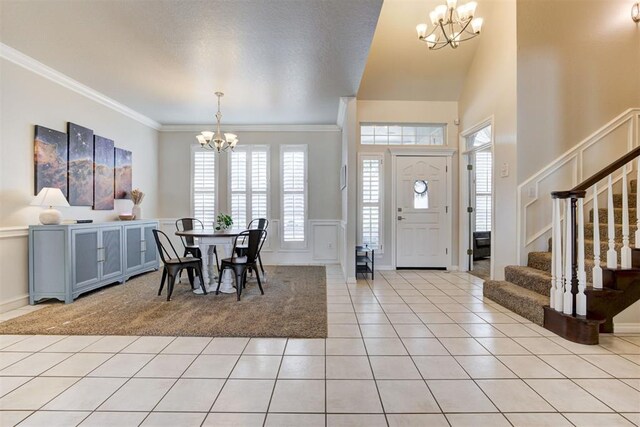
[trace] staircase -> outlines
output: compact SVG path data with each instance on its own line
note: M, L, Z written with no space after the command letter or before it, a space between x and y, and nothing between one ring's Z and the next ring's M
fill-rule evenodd
M505 281L488 280L483 284L484 296L541 326L546 328L569 340L585 344L598 344L598 333L613 333L613 317L640 299L640 249L632 249L631 268L620 268L623 227L623 194L612 194L609 201L612 202L614 215L609 220L613 220L611 226L615 231L615 248L617 255L618 268L612 269L606 268L606 264L608 245L608 212L606 208L598 210L600 226L593 223L594 213L591 209L584 227L584 271L586 275L586 288L582 297L586 296L586 315L571 314L550 307L550 295L552 291L552 266L553 260L551 238L548 252L532 252L528 254L527 266L509 266L505 268ZM595 247L594 240L596 231L599 235L599 243L602 272L602 289L597 289L592 286ZM628 235L633 246L636 227L637 209L628 209L629 227ZM627 197L629 207L637 207L637 180L631 180L629 187L630 191ZM575 232L572 236L577 243L580 224L576 226L574 221ZM568 238L570 232L563 225L560 234L564 238L566 230ZM573 264L563 259L564 264L561 269L564 273L567 265ZM574 285L575 294L579 294L578 285ZM575 271L572 276L577 283ZM605 173L606 168L598 174ZM609 193L613 192L609 185ZM564 258L564 254L556 256ZM593 182L590 186L602 179Z

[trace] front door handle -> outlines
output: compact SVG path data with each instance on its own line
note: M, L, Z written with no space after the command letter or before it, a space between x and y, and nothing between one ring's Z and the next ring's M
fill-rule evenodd
M400 222L400 220L404 220L406 218L402 216L398 216L397 218Z

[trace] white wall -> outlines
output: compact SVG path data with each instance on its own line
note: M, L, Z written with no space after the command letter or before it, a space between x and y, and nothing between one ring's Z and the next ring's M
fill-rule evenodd
M392 240L392 230L395 226L392 195L392 157L389 151L390 146L360 145L360 123L409 123L446 124L446 145L453 148L457 148L458 138L458 127L454 122L458 117L458 102L398 101L378 101L358 100L357 109L357 153L375 153L384 154L384 219L383 226L384 230L383 251L377 251L376 258L377 265L382 268L396 267L392 264L391 251L394 244ZM453 169L450 174L451 179L453 204L452 208L452 266L458 265L458 182L458 154L453 157ZM393 148L414 150L429 147L420 147L416 146L406 147L393 146ZM359 234L356 238L359 244L361 239Z
M341 203L339 183L339 173L341 161L341 133L337 128L331 131L236 131L241 145L260 144L270 146L270 215L269 240L264 249L265 253L263 260L268 263L305 263L338 262L338 242L341 213ZM307 233L308 244L306 249L293 251L281 250L279 246L280 204L280 146L288 144L306 144L308 148L308 225ZM191 216L190 181L190 165L191 145L198 145L195 138L199 131L194 130L162 131L159 138L159 185L162 195L160 200L159 213L167 230L174 231L174 222L176 218ZM216 211L221 213L229 211L227 196L228 180L228 156L223 152L218 159L217 167L218 189Z
M501 280L504 276L504 266L517 264L516 250L517 246L516 200L518 160L516 146L517 135L516 68L517 49L516 44L516 0L505 0L497 2L488 2L482 4L485 23L476 54L468 73L459 102L461 133L488 119L493 119L494 155L494 201L492 258L493 264L492 277ZM500 170L504 164L508 165L509 171L508 176L502 178ZM460 148L464 147L464 141L460 140Z
M632 0L595 0L584 2L549 0L517 0L518 78L518 181L522 182L628 108L640 107L640 27L630 19ZM492 25L486 25L488 32Z
M144 215L149 218L156 217L158 200L157 173L158 156L157 143L157 131L107 107L2 58L0 62L0 166L0 312L26 304L28 291L26 226L38 223L40 208L28 206L34 195L34 125L40 125L64 132L68 121L93 129L96 134L113 139L116 146L133 151L133 186L142 189L147 195L143 204ZM116 220L118 211L130 211L131 201L116 201L115 211L94 211L87 207L60 208L64 219L92 219L96 221Z

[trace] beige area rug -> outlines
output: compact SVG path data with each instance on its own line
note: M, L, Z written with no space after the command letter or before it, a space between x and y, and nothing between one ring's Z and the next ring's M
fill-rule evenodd
M327 337L326 271L324 266L271 266L267 268L267 283L263 283L265 295L261 295L255 279L249 281L242 295L242 300L237 303L235 294L220 294L196 295L192 293L185 273L181 283L176 283L171 301L166 302L166 285L162 296L157 296L161 275L160 271L139 276L130 280L123 285L113 285L82 296L71 304L49 303L46 308L0 323L0 334L118 335L245 337L273 337L322 338Z

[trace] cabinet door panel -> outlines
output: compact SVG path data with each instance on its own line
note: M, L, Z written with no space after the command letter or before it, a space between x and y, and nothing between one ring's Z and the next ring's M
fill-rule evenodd
M99 280L98 245L98 230L72 230L72 237L73 259L74 264L73 269L74 276L73 285L74 289L80 288L95 283Z
M142 227L130 227L126 229L126 265L127 271L135 270L141 267L143 261L141 248L142 234Z
M122 274L123 270L123 264L121 247L122 239L121 228L116 228L114 229L106 229L102 231L102 245L104 254L103 255L103 265L102 278L107 279L110 277L116 277Z
M157 259L157 250L155 241L153 233L153 230L156 229L155 225L154 225L144 227L145 245L144 260L145 264L155 263Z

